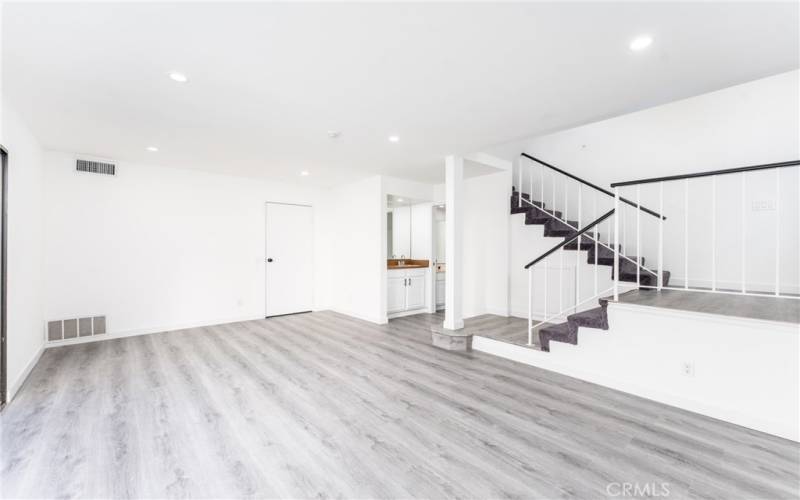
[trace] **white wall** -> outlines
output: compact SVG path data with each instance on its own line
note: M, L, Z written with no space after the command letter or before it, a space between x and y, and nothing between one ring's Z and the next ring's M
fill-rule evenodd
M308 187L157 166L118 162L116 177L75 172L75 154L47 152L45 184L45 319L50 320L91 315L106 315L108 331L113 336L167 330L181 327L263 317L265 309L265 201L315 204L315 218L319 218L316 190ZM322 308L324 273L315 273L315 308ZM320 239L315 237L317 256L327 251ZM44 325L40 322L35 327L41 336Z
M323 237L328 265L324 266L328 274L328 305L332 310L377 323L386 323L386 289L385 282L387 249L386 198L382 191L382 180L380 176L375 176L331 189L324 197L321 223L327 232Z
M433 203L419 203L411 206L411 250L410 255L412 259L432 261L433 249Z
M794 71L730 88L499 148L517 154L522 150L607 189L612 182L800 159L800 71ZM735 176L720 178L717 185L716 234L717 284L732 286L738 284L741 273L741 241L746 238L748 289L772 289L775 278L775 211L754 211L753 201L776 201L775 171L749 174L745 199L741 199L740 180ZM691 285L706 286L711 280L711 179L700 179L690 183L689 242L689 277ZM781 217L783 233L780 248L782 291L800 293L800 271L797 254L800 247L797 192L800 187L798 167L781 171ZM675 284L681 284L684 277L684 232L683 183L665 184L665 269L672 270ZM643 254L653 266L657 260L657 227L655 218L643 215L641 219ZM635 254L635 209L626 209L627 254ZM641 187L641 204L658 210L658 185L652 184ZM582 221L591 221L590 189L584 189ZM574 188L569 192L571 219L577 218L577 192ZM560 211L563 207L564 190L558 186L555 203ZM636 188L625 188L621 195L636 199ZM545 198L550 199L550 180L546 177ZM534 178L538 193L538 170ZM741 213L744 208L745 220L743 225Z
M2 135L0 141L8 151L8 272L7 335L8 389L9 400L17 391L40 354L44 343L42 331L43 307L42 265L43 257L42 191L43 187L43 150L20 117L8 103L4 101L2 109Z
M511 171L503 171L492 174L464 179L463 260L463 314L465 318L483 314L508 315L509 301L509 199L511 192Z

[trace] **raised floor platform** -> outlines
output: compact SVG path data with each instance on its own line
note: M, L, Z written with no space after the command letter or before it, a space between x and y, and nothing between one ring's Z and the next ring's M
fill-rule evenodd
M751 296L695 291L665 290L660 291L644 289L628 291L618 297L620 303L639 305L744 318L800 324L800 299L772 297L766 296Z
M563 342L550 342L550 352L525 347L519 343L524 340L526 319L483 320L485 324L520 325L517 335L508 332L505 325L493 332L485 328L473 338L473 349L563 374L800 442L800 334L797 299L742 296L668 290L664 291L633 291L620 295L620 302L608 302L608 330L579 327L577 345Z

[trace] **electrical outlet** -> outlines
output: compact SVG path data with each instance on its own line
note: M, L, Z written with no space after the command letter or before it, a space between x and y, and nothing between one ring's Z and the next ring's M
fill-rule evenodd
M772 211L776 210L776 201L771 199L767 200L752 200L752 211Z
M689 361L683 361L681 364L681 373L685 376L689 377L693 377L695 373L695 370L694 363Z

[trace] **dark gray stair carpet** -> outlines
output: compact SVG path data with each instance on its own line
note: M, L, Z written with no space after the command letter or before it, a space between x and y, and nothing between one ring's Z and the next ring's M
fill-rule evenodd
M557 341L577 345L579 327L596 328L594 329L608 330L608 324L606 307L607 301L596 308L569 315L566 322L551 326L545 327L539 330L539 340L542 351L550 352L550 341Z
M560 220L562 216L562 212L549 210L544 202L532 200L528 193L519 193L513 186L510 207L512 213L525 213L525 225L544 225L544 235L550 237L561 237L568 238L576 233L577 221L570 221L566 224ZM607 330L608 326L606 310L607 301L600 299L600 307L568 316L567 322L541 328L538 334L542 351L549 351L550 340L573 344L577 344L578 327L582 326ZM597 251L597 264L611 267L613 280L614 251L609 248L595 243L589 235L584 235L564 246L565 250L588 250L587 263L595 264L595 248ZM645 265L645 257L628 256L628 259L620 257L619 262L620 281L633 283L637 282L637 266L633 263L639 261L641 266ZM657 270L640 269L639 274L639 286L650 287L657 286ZM668 286L671 273L663 270L663 285ZM520 208L519 204L519 196L531 203L524 202ZM542 209L533 208L530 203ZM597 236L603 241L603 237Z
M553 220L553 214L558 218L560 218L562 214L560 211L553 211L545 209L541 210L535 209L531 209L526 212L525 223L527 225L544 225L549 221Z

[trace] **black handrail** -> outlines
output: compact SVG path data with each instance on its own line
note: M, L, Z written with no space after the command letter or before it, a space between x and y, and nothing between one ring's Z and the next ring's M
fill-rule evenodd
M727 169L687 174L637 180L612 183L610 187L618 187L666 181L670 181L693 178L729 174L768 169L787 167L800 165L800 160L789 161L767 164L749 166Z
M613 192L609 191L598 186L574 175L560 169L528 154L523 152L521 155L527 158L551 169L605 194L613 198L615 196ZM658 213L644 207L639 206L634 202L624 198L620 197L620 201L627 204L638 208L642 211L656 217L666 220L666 217L659 214ZM532 192L530 196L534 196Z
M527 269L539 262L566 245L578 238L590 229L599 224L609 217L614 213L614 209L612 209L603 215L569 237L523 267Z

